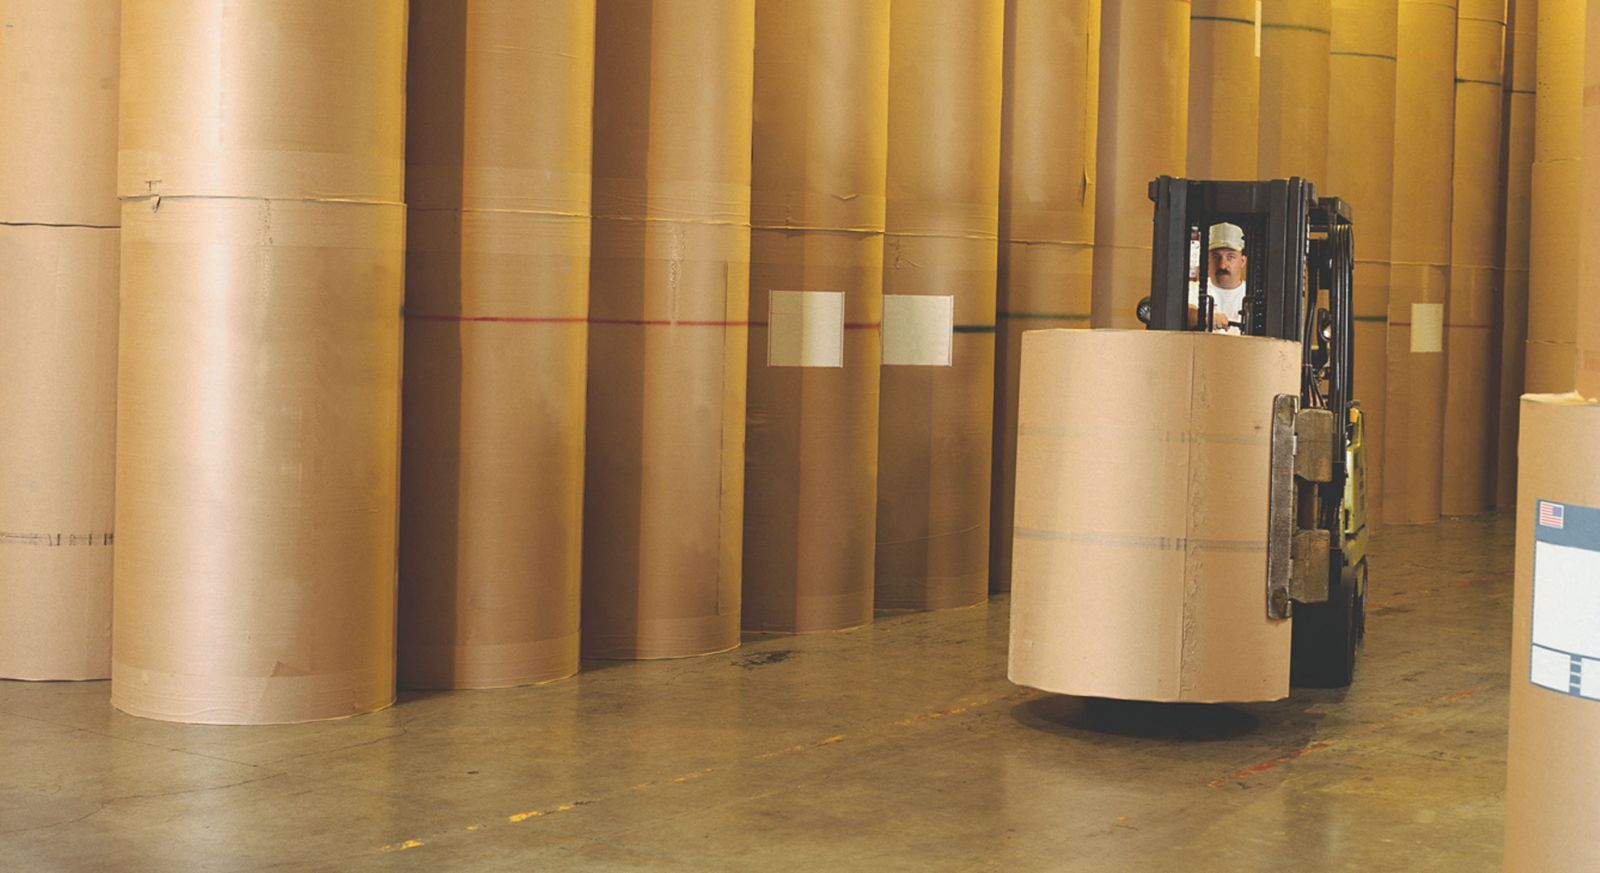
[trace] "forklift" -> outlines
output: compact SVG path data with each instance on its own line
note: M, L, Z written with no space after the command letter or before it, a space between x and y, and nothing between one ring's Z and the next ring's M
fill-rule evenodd
M1353 242L1349 205L1334 197L1318 197L1312 182L1297 177L1265 181L1205 181L1163 176L1150 182L1149 195L1155 206L1150 296L1138 303L1137 316L1150 330L1210 330L1215 301L1208 291L1204 250L1197 265L1193 249L1209 238L1211 225L1227 222L1244 229L1247 265L1242 321L1229 323L1242 334L1297 341L1301 347L1301 386L1298 396L1285 394L1274 398L1271 439L1265 610L1272 619L1292 618L1291 683L1304 687L1348 687L1364 631L1367 582L1365 466L1361 409L1353 398ZM1191 311L1191 277L1198 271L1197 307Z

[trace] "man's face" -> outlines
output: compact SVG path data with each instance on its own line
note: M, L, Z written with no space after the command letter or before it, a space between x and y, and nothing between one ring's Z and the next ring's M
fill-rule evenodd
M1237 250L1229 248L1216 248L1209 251L1209 282L1218 288L1232 289L1244 281L1246 261L1244 254Z

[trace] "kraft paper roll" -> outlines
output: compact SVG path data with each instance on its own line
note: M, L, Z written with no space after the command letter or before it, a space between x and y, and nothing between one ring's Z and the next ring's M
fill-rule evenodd
M1533 393L1561 393L1575 387L1576 332L1581 253L1581 201L1572 194L1583 187L1583 99L1586 3L1582 0L1544 0L1538 4L1534 150L1532 176L1526 391Z
M1258 0L1194 0L1190 22L1190 54L1188 94L1187 176L1199 179L1252 179L1257 177L1262 52L1258 47L1258 37L1262 37L1257 18Z
M1288 694L1291 621L1269 619L1266 612L1266 537L1271 419L1274 395L1299 393L1299 345L1290 341L1189 332L1051 330L1027 333L1024 340L1018 455L1019 470L1009 670L1011 682L1057 693L1139 700L1201 702L1274 700Z
M1530 251L1531 181L1535 104L1536 0L1510 0L1505 65L1504 123L1506 142L1504 176L1505 201L1504 228L1499 383L1496 448L1496 507L1514 507L1516 484L1516 446L1521 393L1525 380Z
M1328 136L1329 113L1331 0L1262 0L1258 177L1264 179L1300 176L1320 186L1326 184L1329 151Z
M1600 231L1600 206L1593 201L1600 191L1600 158L1600 4L1592 4L1587 8L1586 47L1583 98L1583 165L1589 169L1584 172L1581 221L1584 238L1590 244L1583 246L1580 297L1578 306L1576 387L1581 396L1600 401L1600 258L1593 243Z
M1328 144L1328 173L1318 188L1349 203L1356 228L1354 304L1355 328L1354 397L1361 405L1364 417L1369 526L1376 527L1382 520L1387 349L1395 124L1395 61L1398 0L1334 0L1331 11Z
M1187 102L1189 75L1189 0L1104 0L1097 142L1097 191L1093 267L1093 326L1139 328L1136 313L1137 301L1148 295L1151 275L1152 205L1147 196L1149 182L1161 175L1183 175L1186 157Z
M1413 304L1442 306L1448 301L1451 230L1451 161L1440 159L1440 144L1454 141L1456 0L1400 0L1397 30L1396 107L1388 360L1385 439L1384 520L1399 523L1426 523L1437 519L1440 514L1443 424L1445 401L1445 352L1442 345L1413 343Z
M1594 685L1599 665L1592 635L1561 627L1560 613L1591 617L1596 604L1583 593L1593 584L1564 570L1592 573L1600 558L1594 547L1593 508L1600 507L1600 467L1591 448L1600 440L1600 404L1567 395L1529 395L1521 403L1509 737L1506 797L1505 867L1506 873L1540 873L1600 869L1600 844L1593 839L1593 810L1600 801L1600 750L1592 740L1600 727L1600 705ZM1543 500L1559 505L1560 519L1540 511ZM1574 446L1591 447L1579 457Z
M891 10L887 201L884 294L953 297L952 356L948 366L894 365L891 309L886 302L884 367L881 380L875 606L893 611L971 606L987 598L993 420L997 249L1004 5L1000 0L893 0Z
M877 479L877 442L889 73L889 0L799 0L758 6L756 20L748 409L747 413L742 625L752 631L815 632L864 625L872 619ZM818 330L841 355L823 360L780 360L773 352L813 325L768 307L773 295L785 292L844 296Z
M302 721L371 712L392 702L394 693L396 548L404 211L400 203L406 4L397 0L329 4L304 0L218 4L194 0L134 0L123 4L123 93L118 186L123 195L122 306L119 336L115 577L112 704L132 714L173 721L250 724Z
M1455 515L1481 512L1494 506L1496 442L1494 412L1499 383L1494 356L1495 334L1500 328L1502 118L1506 0L1461 0L1458 19L1451 230L1451 283L1445 326L1448 355L1441 511Z
M588 218L595 9L593 3L558 0L464 0L416 5L410 25L408 175L409 204L399 583L398 678L402 686L439 688L519 685L567 677L578 670L590 222Z
M749 262L750 175L754 34L754 0L600 0L597 14L594 161L594 196L583 564L582 650L586 656L610 658L679 657L725 650L739 644Z
M115 158L119 4L86 0L0 0L0 116L14 120L0 140L0 312L0 463L0 677L42 680L93 679L109 676L112 571L118 246Z
M1100 0L1012 0L1007 4L999 225L1001 240L997 294L995 414L990 589L1004 591L1010 588L1011 531L1014 506L1016 411L1022 332L1035 329L1088 326L1091 311L1100 25Z

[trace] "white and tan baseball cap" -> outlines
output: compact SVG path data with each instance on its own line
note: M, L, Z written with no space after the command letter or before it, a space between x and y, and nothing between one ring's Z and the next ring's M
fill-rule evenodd
M1223 222L1210 226L1208 251L1222 248L1231 249L1242 252L1244 248L1244 235L1241 227L1235 224Z

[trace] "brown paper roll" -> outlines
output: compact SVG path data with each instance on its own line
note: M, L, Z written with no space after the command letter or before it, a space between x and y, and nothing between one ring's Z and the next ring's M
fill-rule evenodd
M1531 167L1534 135L1536 0L1510 0L1505 69L1504 121L1506 142L1504 176L1504 228L1499 383L1496 456L1496 507L1505 508L1515 505L1518 416L1526 372L1525 349L1527 335L1530 247Z
M578 669L589 254L589 176L595 10L593 3L564 0L462 0L417 5L411 23L408 167L409 210L399 583L399 682L412 687L495 687L559 679Z
M859 626L872 620L877 460L877 428L888 105L889 1L885 0L800 0L757 6L756 25L748 409L746 431L743 627L757 631L808 632ZM843 293L837 319L802 325L768 310L774 292ZM778 357L776 352L814 330L839 356Z
M115 160L119 4L89 0L0 0L0 116L14 121L0 138L0 312L0 374L0 573L0 677L43 680L104 678L109 675L113 518L118 241Z
M112 703L130 714L175 721L214 723L291 722L350 715L381 708L393 700L395 546L403 212L400 207L208 198L125 204L117 451L117 552ZM128 45L130 62L143 63L137 46Z
M1053 330L1028 333L1024 339L1018 456L1019 470L1009 672L1012 682L1058 693L1127 699L1200 702L1273 700L1288 695L1291 622L1266 616L1266 537L1272 397L1299 392L1299 345L1288 341L1182 332Z
M1534 544L1537 530L1571 536L1570 543L1592 543L1595 534L1581 507L1600 507L1600 469L1592 449L1600 440L1600 405L1569 395L1525 395L1521 409L1508 761L1506 796L1505 871L1509 873L1543 873L1600 869L1600 844L1593 839L1593 811L1600 802L1600 749L1593 740L1600 727L1600 708L1593 685L1597 667L1592 647L1564 665L1561 648L1585 647L1580 635L1560 632L1559 621L1547 626L1551 609L1590 616L1594 607L1565 583L1573 580L1553 565L1559 560L1596 562L1596 552L1550 543ZM1561 529L1540 526L1540 501L1562 503ZM1579 687L1550 688L1551 672ZM1531 653L1540 642L1540 669L1536 674ZM1541 622L1533 610L1542 603Z
M1584 167L1581 224L1587 245L1583 246L1580 297L1578 307L1576 388L1583 397L1600 401L1600 254L1595 251L1594 241L1600 233L1600 207L1594 200L1600 193L1600 128L1600 4L1590 4L1587 9L1586 50L1583 97L1583 139L1582 158Z
M1016 410L1022 332L1027 330L1088 326L1091 308L1101 3L1097 0L1010 0L1007 5L999 227L1001 240L997 294L995 414L990 580L992 590L1009 590L1015 483Z
M1444 341L1433 326L1442 324L1449 286L1451 190L1451 161L1441 159L1440 144L1454 141L1456 0L1400 0L1397 30L1396 99L1392 247L1385 441L1384 518L1393 523L1420 523L1436 520L1440 513L1445 376Z
M634 658L678 657L730 649L739 641L748 288L751 124L754 0L601 0L598 10L594 156L594 210L583 564L582 652L591 657Z
M1190 54L1188 89L1187 175L1199 179L1254 179L1257 175L1262 53L1258 50L1257 0L1194 0L1190 22Z
M1097 191L1093 269L1093 324L1098 327L1138 327L1136 308L1138 301L1149 293L1152 237L1151 224L1152 206L1147 195L1149 182L1161 174L1182 175L1185 166L1189 67L1189 0L1104 0L1096 178L1101 188Z
M1445 322L1445 345L1449 349L1446 394L1446 415L1442 442L1443 466L1441 510L1448 514L1468 514L1487 510L1494 505L1496 440L1494 415L1498 384L1494 354L1495 336L1500 328L1501 202L1503 70L1506 0L1461 0L1458 17L1451 231L1451 282Z
M1387 350L1395 123L1395 60L1398 5L1396 0L1334 0L1331 11L1328 143L1328 172L1320 187L1350 204L1356 229L1354 303L1355 399L1361 404L1364 416L1369 527L1379 525L1382 518Z
M992 461L998 205L1004 7L1001 0L898 0L892 5L885 294L953 297L953 333L950 366L897 365L886 350L881 392L875 605L882 610L949 609L983 602L988 592L990 482ZM893 344L895 325L885 322L885 350Z
M115 586L112 703L126 712L166 720L217 723L291 722L350 715L381 708L393 700L400 341L404 213L399 198L406 5L398 0L247 2L222 5L194 0L131 0L123 5L123 89L119 188L124 194L118 395Z
M1265 179L1299 176L1319 185L1326 185L1329 152L1328 135L1329 113L1331 0L1262 0L1260 80L1260 112L1258 176Z
M1581 0L1544 0L1538 4L1534 150L1532 176L1526 390L1531 393L1561 393L1575 386L1577 301L1580 282L1581 201L1572 193L1583 188L1582 150L1585 2Z

